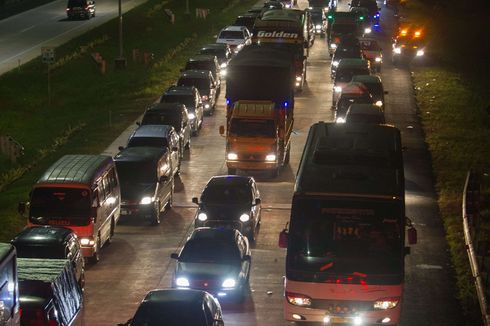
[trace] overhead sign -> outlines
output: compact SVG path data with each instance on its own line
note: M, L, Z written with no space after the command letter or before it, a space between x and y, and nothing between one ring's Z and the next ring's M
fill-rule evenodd
M42 59L43 63L51 64L55 62L55 52L54 47L42 47L41 50L42 55Z

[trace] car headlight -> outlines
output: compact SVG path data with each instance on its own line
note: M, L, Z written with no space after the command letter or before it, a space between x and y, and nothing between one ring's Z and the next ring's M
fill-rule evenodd
M210 104L208 103L207 102L204 106L205 109L209 109L210 108Z
M223 62L222 64L221 62L220 68L224 69L225 68L227 67L227 62Z
M345 118L341 117L340 117L336 119L336 123L345 123Z
M241 215L239 219L240 219L241 222L246 222L250 220L250 215L245 213Z
M375 301L373 305L373 308L376 310L385 310L395 308L398 304L400 300L400 298L398 297L390 297L386 298L381 298Z
M236 282L235 279L232 278L228 278L223 281L222 286L224 288L232 288L236 286Z
M396 54L401 54L401 48L399 47L395 47L397 48L394 48L393 52Z
M230 160L236 160L238 159L238 155L235 153L228 153L227 155L227 159Z
M196 115L193 113L189 113L188 116L189 119L192 120L196 118Z
M335 85L334 90L336 93L340 93L342 91L342 87L340 86L336 86Z
M382 107L383 106L383 102L380 100L379 100L375 102L375 105L379 107Z
M206 101L210 98L206 95L202 95L201 97L203 101Z
M364 34L368 34L372 32L371 28L365 28L364 30Z
M80 244L83 246L94 246L95 244L95 242L93 238L88 238L88 237L86 238L80 238Z
M336 49L337 48L337 44L333 43L331 44L330 45L331 50L332 49Z
M322 26L318 24L318 25L315 26L316 29L321 29L322 27Z
M224 77L225 76L227 75L227 70L222 68L220 71L220 75Z
M266 154L265 160L270 162L271 161L275 161L276 159L276 155L274 154L268 154L267 156Z
M332 64L332 66L337 67L338 67L339 63L339 61L333 61Z
M376 62L380 63L382 60L382 58L380 57L376 57L375 59L375 63Z
M298 306L310 306L311 304L311 298L305 295L296 293L286 292L285 296L286 296L287 301L291 304Z
M302 77L300 76L296 76L296 81L300 82L302 79Z
M424 50L419 50L416 52L416 56L423 56L424 54Z
M206 213L201 212L201 213L198 214L198 220L203 222L207 220L208 218Z
M184 277L178 277L175 282L177 286L184 287L189 287L190 284L188 279Z
M153 201L152 197L146 196L142 198L140 202L140 204L145 205L151 204Z

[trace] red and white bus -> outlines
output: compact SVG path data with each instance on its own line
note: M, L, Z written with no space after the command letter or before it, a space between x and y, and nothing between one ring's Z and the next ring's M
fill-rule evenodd
M405 246L405 228L408 220L405 216L403 163L399 129L385 125L337 124L320 122L311 127L297 175L288 230L281 232L279 245L287 248L284 305L285 320L300 322L321 322L325 324L378 324L397 325L400 321L404 279L404 258L410 248ZM416 231L409 227L409 243L416 243Z

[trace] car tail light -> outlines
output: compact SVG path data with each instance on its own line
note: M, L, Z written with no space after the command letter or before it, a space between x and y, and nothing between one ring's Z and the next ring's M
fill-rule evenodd
M395 308L398 304L400 300L400 297L386 297L384 298L380 298L375 301L373 305L373 308L377 310L383 310Z
M285 294L287 301L291 304L298 306L311 306L311 301L312 301L310 297L302 294L294 293L290 292L286 292Z

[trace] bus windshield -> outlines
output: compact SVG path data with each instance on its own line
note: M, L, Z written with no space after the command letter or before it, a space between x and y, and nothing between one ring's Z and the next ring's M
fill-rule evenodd
M404 217L402 202L393 200L364 200L340 199L332 200L313 198L303 198L294 200L291 218L287 263L288 269L305 272L319 281L328 281L331 276L360 274L365 275L378 275L398 274L402 273L403 263L403 227L401 222Z
M30 215L34 217L41 217L49 219L64 219L68 218L81 219L88 221L90 214L91 203L89 190L80 188L39 187L34 189L31 197L30 208Z
M230 124L230 128L229 132L231 136L254 137L276 137L275 131L274 120L244 119L232 119Z

